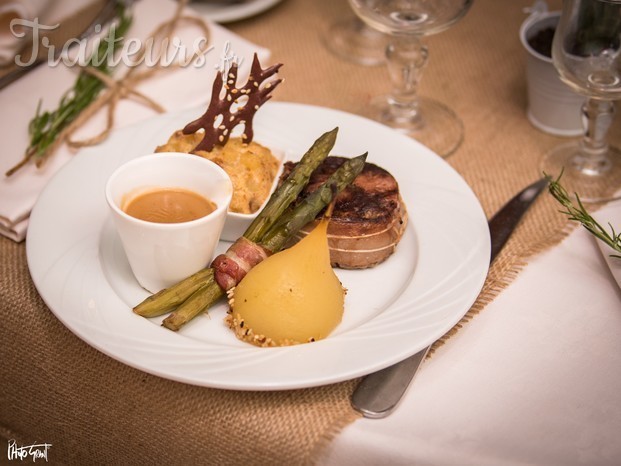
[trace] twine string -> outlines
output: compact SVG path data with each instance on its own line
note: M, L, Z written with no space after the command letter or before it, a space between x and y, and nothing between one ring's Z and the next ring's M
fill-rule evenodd
M131 66L121 78L115 79L95 68L90 66L84 67L83 71L101 80L106 88L78 117L61 132L54 143L49 149L49 153L53 153L63 142L73 148L77 148L99 144L107 138L114 127L116 109L118 104L122 99L131 98L159 113L165 112L164 108L152 99L136 89L139 84L162 70L170 70L179 68L183 64L178 61L174 63L164 64L162 58L166 52L173 33L183 23L198 26L207 40L194 52L188 63L192 63L210 50L209 41L210 32L207 24L202 18L183 15L182 11L187 1L179 1L175 14L170 20L159 25L147 38L141 45L134 63L139 64L144 60L147 49L146 45L150 40L152 44L160 46L159 55L153 66L146 69L140 69L137 65ZM88 138L78 140L73 138L74 133L103 107L107 107L107 114L105 127L100 133Z

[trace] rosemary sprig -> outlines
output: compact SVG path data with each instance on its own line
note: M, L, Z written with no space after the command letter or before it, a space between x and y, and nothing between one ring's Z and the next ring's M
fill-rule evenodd
M621 258L621 233L617 233L612 225L608 222L609 232L592 217L584 206L577 194L574 194L575 198L575 204L566 190L560 183L561 174L556 180L552 180L550 176L546 175L549 180L549 193L566 209L559 212L567 215L570 220L579 222L585 228L598 239L602 241L620 254L610 254L613 257Z
M28 127L29 137L29 145L21 162L6 172L6 176L10 176L22 167L31 159L42 161L48 154L50 148L63 129L76 119L84 109L92 103L104 87L104 83L96 77L81 70L72 88L67 91L61 98L56 110L41 112L41 101L39 101L35 115L29 123ZM87 65L97 69L103 73L110 74L109 61L106 56L111 50L113 55L122 45L124 37L132 22L132 18L120 1L117 12L118 23L111 25L107 37L100 42L97 48L89 59Z

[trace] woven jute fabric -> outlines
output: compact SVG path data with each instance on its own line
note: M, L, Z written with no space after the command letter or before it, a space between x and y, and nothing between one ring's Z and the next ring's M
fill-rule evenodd
M25 245L0 238L0 413L1 461L6 461L7 441L13 439L19 444L50 443L49 462L56 464L304 464L316 462L322 446L357 417L348 400L357 380L317 388L280 392L237 392L185 385L146 374L107 357L73 335L52 315L31 282L26 261ZM488 216L528 183L541 176L539 163L544 153L564 140L539 132L526 119L525 55L517 35L528 1L477 0L466 18L449 30L427 39L431 58L423 79L420 92L449 104L463 119L466 133L464 143L448 161L472 187ZM235 32L273 51L273 62L284 62L281 74L287 80L279 88L274 99L331 107L364 115L371 97L389 90L388 73L383 67L365 67L345 61L329 53L321 43L331 22L349 14L346 2L287 0L260 16L229 25ZM549 195L540 198L493 265L481 295L466 317L433 348L450 343L450 334L476 324L476 314L512 281L531 256L559 242L570 228Z

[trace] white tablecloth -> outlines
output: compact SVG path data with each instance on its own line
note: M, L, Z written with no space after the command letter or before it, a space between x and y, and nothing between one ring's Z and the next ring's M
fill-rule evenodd
M426 465L490 465L513 464L562 465L621 465L621 292L591 236L580 227L557 247L535 258L509 287L424 364L401 404L391 416L382 420L361 419L346 428L330 446L321 465Z

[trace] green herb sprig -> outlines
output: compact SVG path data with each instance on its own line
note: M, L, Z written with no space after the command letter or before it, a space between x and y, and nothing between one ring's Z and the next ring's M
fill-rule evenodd
M611 257L621 258L621 233L617 233L612 225L608 222L609 232L590 215L577 194L574 194L575 198L575 203L571 198L567 191L560 183L561 174L556 180L552 180L550 176L546 175L549 181L549 191L554 198L566 209L559 211L568 216L570 220L579 222L585 228L598 239L602 241L620 254L610 254Z
M39 101L35 115L29 123L28 128L30 141L23 160L6 172L5 176L10 176L33 159L39 164L50 154L50 150L60 133L71 123L93 102L104 87L104 83L99 79L91 74L81 70L72 88L64 94L55 110L41 112L41 101ZM110 27L107 37L100 42L98 47L89 59L87 65L109 75L111 72L106 55L112 51L113 55L122 45L124 37L132 22L132 18L120 1L117 12L118 22Z

